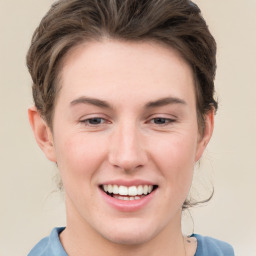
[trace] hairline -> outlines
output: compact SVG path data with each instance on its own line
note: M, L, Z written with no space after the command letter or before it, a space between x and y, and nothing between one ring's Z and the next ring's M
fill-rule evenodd
M55 87L55 96L53 102L52 111L50 117L50 119L46 121L49 127L53 131L53 123L55 112L57 102L62 86L63 78L62 74L63 69L66 64L67 59L73 51L91 42L98 42L103 43L106 41L112 41L124 43L153 43L163 47L167 49L171 49L190 67L193 78L193 88L195 96L196 104L196 109L198 128L201 135L203 134L204 130L204 116L210 111L204 112L206 113L201 113L199 109L199 102L200 91L199 93L200 87L199 82L193 67L181 52L173 46L164 42L159 39L151 38L150 37L146 38L129 39L118 37L113 37L106 32L103 31L101 35L91 35L89 38L85 37L80 41L71 45L62 57L57 65L56 71L56 76L53 82L53 86ZM45 116L47 116L47 112Z

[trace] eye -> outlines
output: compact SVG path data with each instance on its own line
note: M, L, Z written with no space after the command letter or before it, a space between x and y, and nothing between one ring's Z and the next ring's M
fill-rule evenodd
M154 118L150 121L157 125L161 125L162 126L167 125L176 121L174 119L159 117L155 118Z
M80 122L88 126L97 126L103 124L105 124L107 122L104 118L94 117L95 118L84 119L86 120L81 120Z

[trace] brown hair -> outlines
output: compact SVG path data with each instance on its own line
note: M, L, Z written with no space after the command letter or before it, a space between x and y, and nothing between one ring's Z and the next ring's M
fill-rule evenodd
M216 44L214 39L209 30L198 6L191 1L187 0L70 0L58 0L52 7L43 19L33 35L32 43L27 55L27 65L33 81L33 96L36 107L51 128L52 126L54 107L58 92L57 87L58 77L61 66L61 62L69 50L75 46L89 40L100 40L105 37L127 41L143 41L151 40L165 44L177 50L192 68L194 74L197 103L197 112L199 127L202 131L204 127L204 117L207 112L213 109L217 110L217 103L214 98L214 82L216 66ZM186 208L186 202L183 207Z

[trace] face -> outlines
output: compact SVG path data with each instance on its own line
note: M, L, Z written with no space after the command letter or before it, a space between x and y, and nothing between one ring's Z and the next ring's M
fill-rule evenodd
M124 244L139 244L163 235L180 230L181 209L190 188L195 163L200 157L210 136L201 136L198 131L194 82L191 69L175 50L152 42L135 43L110 41L92 42L81 45L70 51L64 61L61 73L60 90L56 104L53 121L53 132L50 136L52 150L44 150L49 159L57 162L66 194L67 214L67 227L83 227L93 236L98 236L112 242Z

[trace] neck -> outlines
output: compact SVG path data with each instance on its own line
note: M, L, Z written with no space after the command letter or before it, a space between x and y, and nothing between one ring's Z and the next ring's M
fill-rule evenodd
M101 255L103 251L105 256L126 256L130 255L137 256L159 256L157 255L166 256L187 256L185 250L184 239L181 230L181 212L178 213L173 220L149 240L139 244L118 244L110 241L101 235L92 227L75 211L67 211L67 225L65 230L60 234L60 240L67 254L71 256L96 256Z

